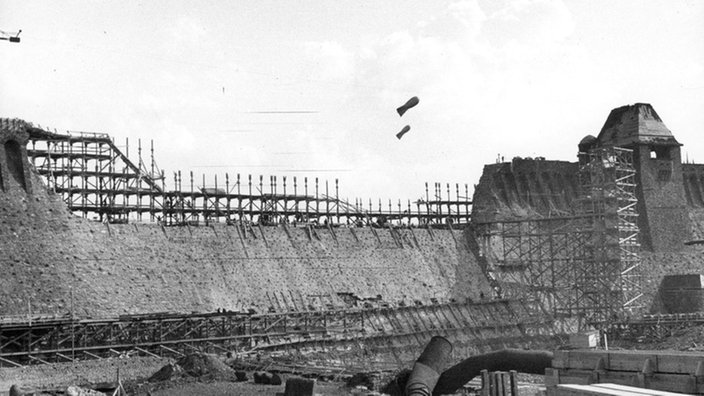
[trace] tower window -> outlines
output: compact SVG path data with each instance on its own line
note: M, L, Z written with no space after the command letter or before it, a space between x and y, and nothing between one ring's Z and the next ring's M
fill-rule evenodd
M650 150L650 158L653 159L658 159L667 160L671 159L671 153L670 155L671 148L669 147L651 147Z

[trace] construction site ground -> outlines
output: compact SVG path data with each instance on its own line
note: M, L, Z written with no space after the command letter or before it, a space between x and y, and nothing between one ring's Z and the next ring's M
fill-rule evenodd
M122 358L118 357L74 363L60 363L0 369L0 394L5 395L13 384L17 384L27 391L49 391L41 394L62 394L69 385L80 385L93 388L114 386L119 371L124 384L130 395L254 395L273 395L284 392L286 379L293 376L299 377L303 375L316 379L315 393L321 395L369 395L393 378L396 372L376 372L364 388L348 382L353 373L335 376L324 373L315 374L315 370L281 373L282 385L267 385L254 383L253 378L255 367L247 371L248 381L238 382L234 380L234 370L227 366L233 362L222 356L211 358L211 363L202 363L190 372L200 375L192 376L185 372L162 381L147 380L164 366L177 361L170 359L135 356ZM686 329L664 340L612 341L609 346L613 349L665 350L682 351L704 351L704 325ZM520 375L522 394L529 395L536 394L543 384L541 376ZM265 363L260 363L260 369L275 364L277 360L265 358ZM473 386L479 387L478 383L470 385L469 390Z

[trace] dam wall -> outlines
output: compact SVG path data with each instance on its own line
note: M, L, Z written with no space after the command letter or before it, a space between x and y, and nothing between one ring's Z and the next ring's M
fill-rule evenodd
M587 136L579 144L580 153L596 148L614 146L632 149L632 163L635 173L636 221L639 229L637 252L640 257L644 306L650 312L662 312L660 285L663 275L704 274L703 245L696 243L704 239L704 165L681 163L680 145L649 104L636 104L613 109L598 137ZM553 265L561 265L557 260L570 259L570 255L561 255L563 251L577 251L581 247L575 246L553 252L554 246L561 246L563 232L578 232L586 226L570 216L580 213L578 163L517 158L510 162L486 165L474 195L472 219L482 247L482 255L497 275L499 283L519 287L530 273L527 269L533 267L539 273ZM537 221L562 217L555 221Z
M578 196L579 183L577 176L578 168L577 164L565 161L554 161L542 159L525 159L517 157L510 162L485 165L479 184L475 188L473 199L472 221L476 223L538 217L551 217L569 214L573 212L573 202Z
M569 266L577 246L568 234L581 228L571 220L580 216L578 162L515 157L512 161L486 165L474 192L470 226L428 223L434 214L430 209L411 226L392 225L378 221L343 224L268 222L234 221L166 226L172 222L127 224L91 221L71 214L59 195L47 189L41 181L51 177L52 156L32 146L34 155L44 155L46 166L42 179L27 160L27 123L3 119L0 143L0 232L3 250L0 269L10 275L0 279L0 314L47 314L93 316L163 312L210 312L215 310L267 312L299 311L309 309L390 306L475 301L496 296L497 284L512 284L520 291L528 267ZM649 104L638 104L613 110L598 138L589 136L580 142L580 151L610 144L632 148L636 179L638 238L643 274L643 291L648 306L657 311L658 288L661 276L704 272L701 247L685 243L704 239L704 165L681 163L680 146ZM44 134L42 139L55 140L58 135ZM492 270L504 271L498 282ZM89 188L83 197L91 197Z
M251 224L196 226L163 226L153 223L111 224L92 221L71 215L59 196L40 187L30 194L13 181L0 194L0 238L3 248L0 269L5 276L0 277L0 315L65 315L71 313L83 317L160 312L210 312L219 310L264 312L362 306L429 304L439 302L479 300L490 295L490 287L467 240L469 236L460 230L417 228L326 227L279 225L262 226ZM32 172L29 179L33 185L42 186L42 180Z
M692 240L704 240L704 164L682 164L682 170L684 187L691 235Z
M668 311L663 303L661 294L662 278L667 275L704 274L704 245L696 244L684 245L685 242L704 240L704 164L686 164L681 164L687 218L679 224L686 237L678 241L680 248L676 251L645 251L641 254L644 271L647 275L644 290L652 300L651 313L673 313Z
M665 173L657 170L669 169L670 164L658 159L642 158L641 162L654 161L653 171L640 177L649 179L651 188L640 191L640 196L647 196L646 204L640 205L638 213L648 233L639 237L648 238L647 243L642 243L639 252L643 277L642 288L644 304L648 313L666 313L660 297L660 282L665 275L704 274L704 247L699 245L686 246L684 242L704 240L704 164L681 164L682 170L681 188L686 194L671 196L668 191L677 190ZM576 213L578 209L577 199L579 194L577 163L540 160L522 160L508 163L486 165L479 183L475 189L472 219L476 230L482 230L480 223L496 223L560 217L560 213ZM496 231L479 238L482 248L483 256L498 273L499 282L506 293L511 296L522 293L518 281L525 278L526 265L535 265L535 260L541 260L540 238L553 232L549 222L535 222L536 228L531 231L529 225L520 226L516 224L507 235L501 235ZM538 168L547 169L553 180L561 180L559 189L546 189L545 177L539 177ZM538 199L546 190L550 194L564 194L564 199L550 201ZM654 187L658 180L663 184L665 191ZM517 233L524 233L522 242ZM569 205L561 204L570 201ZM520 182L507 181L525 180Z

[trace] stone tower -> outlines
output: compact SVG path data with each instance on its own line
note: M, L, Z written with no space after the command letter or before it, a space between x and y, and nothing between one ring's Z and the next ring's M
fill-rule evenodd
M638 103L613 109L609 115L597 139L599 146L616 146L634 150L634 166L636 170L636 193L638 200L638 225L640 229L641 243L643 249L654 251L677 251L682 249L683 243L690 238L690 228L685 194L683 184L680 144L663 122L650 104Z

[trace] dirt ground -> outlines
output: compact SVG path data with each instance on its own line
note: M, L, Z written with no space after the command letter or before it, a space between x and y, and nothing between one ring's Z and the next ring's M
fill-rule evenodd
M213 355L200 354L198 359L182 360L184 371L165 380L159 381L147 381L147 378L156 372L165 364L180 363L173 361L135 357L127 359L106 359L99 361L86 361L75 364L58 364L35 366L11 369L0 369L0 385L8 385L0 388L0 396L7 395L10 383L22 383L27 390L44 388L49 384L63 384L60 392L48 393L36 393L40 395L61 395L66 388L64 383L72 377L74 385L91 377L94 384L96 379L109 380L118 368L124 375L129 376L131 372L142 372L138 380L126 381L125 385L129 395L143 396L192 395L271 395L284 394L286 379L298 375L292 374L281 374L283 381L281 385L254 384L252 371L247 371L248 381L236 382L232 377L235 371L226 364L224 358ZM674 336L658 342L614 342L610 345L615 349L635 349L689 351L704 351L704 325L683 330ZM316 379L315 394L323 396L343 395L377 395L382 394L363 388L351 388L342 380L334 382L329 381L330 376ZM542 376L519 375L519 384L522 389L521 394L534 396L539 390L543 381ZM476 380L469 385L477 389L479 385ZM469 392L455 394L460 395L475 394ZM394 375L389 373L389 378Z
M158 385L154 387L159 389L154 389L150 386L145 386L135 391L134 396L144 396L148 395L157 396L185 396L200 395L223 396L247 396L249 395L274 396L278 393L283 394L286 385L268 385L256 384L250 381L246 382L215 381L211 382L189 381L168 381L168 384ZM331 383L317 382L315 386L315 393L322 396L351 395L360 395L369 394L369 392L357 391L345 387L345 383Z

